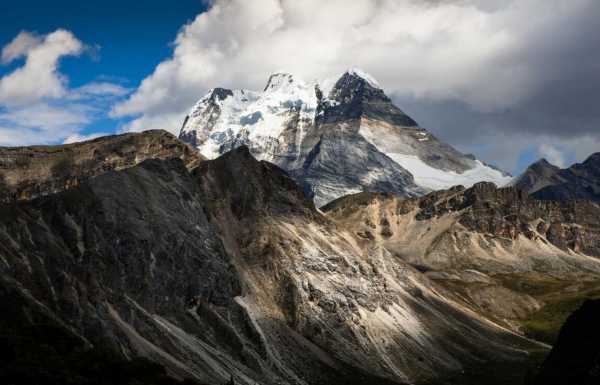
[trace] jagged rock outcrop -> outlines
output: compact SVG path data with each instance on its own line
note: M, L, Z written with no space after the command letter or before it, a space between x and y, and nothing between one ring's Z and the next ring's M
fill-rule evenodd
M501 363L517 368L528 359L527 352L541 347L469 309L465 302L383 247L361 245L358 237L317 211L294 181L275 165L254 160L248 148L241 148L189 170L179 156L145 160L134 166L85 179L72 188L26 201L0 203L0 291L20 300L7 304L15 330L50 319L89 346L106 346L124 357L145 356L166 366L173 376L196 378L205 384L225 383L233 376L236 384L384 384L444 382Z
M596 153L589 156L584 162L575 164L565 169L561 169L549 163L544 159L540 160L529 167L522 175L515 179L511 184L521 190L525 191L538 199L547 200L565 200L582 199L600 202L600 153Z
M398 258L421 270L431 279L464 298L478 311L517 331L523 330L524 321L549 301L562 300L566 293L583 296L589 291L600 289L600 228L598 224L600 205L589 201L539 201L513 187L499 188L490 183L479 183L468 189L459 186L451 189L432 193L424 197L407 199L391 194L377 194L363 193L342 198L329 204L323 208L327 216L357 235L363 247L384 247Z
M554 250L551 254L580 254L585 256L600 257L600 229L597 224L600 208L598 204L588 201L543 201L535 199L514 187L498 188L492 183L481 182L468 189L458 186L451 189L432 193L420 198L407 199L391 194L373 194L367 193L342 198L323 207L330 217L349 224L358 232L362 229L370 234L367 238L391 242L401 239L418 243L425 235L408 234L406 225L431 233L435 232L435 237L431 238L433 234L427 235L429 241L439 243L440 239L450 234L452 243L458 246L461 240L456 237L461 233L475 234L492 247L494 242L509 245L516 242L537 243L544 248L544 254ZM435 251L421 243L411 258L419 259L425 267L428 255ZM462 267L475 267L473 259L482 253L474 253L474 258L461 258ZM444 225L434 231L430 224L439 222ZM449 258L438 262L452 264ZM369 218L377 213L377 221ZM476 240L477 247L481 247L481 242ZM525 267L512 266L511 270ZM465 252L462 245L459 252Z
M140 134L132 133L101 138L80 143L57 146L0 147L0 201L26 200L61 191L78 185L84 180L104 173L110 170L120 170L131 167L147 159L181 158L188 168L195 167L203 158L196 151L165 131L154 130Z
M376 81L369 75L358 70L346 71L339 79L306 83L289 74L279 73L272 75L262 92L216 88L199 100L185 120L179 138L194 146L206 157L213 158L241 145L247 145L256 158L274 163L289 172L319 206L341 196L362 191L388 191L407 196L416 196L431 191L459 184L470 185L478 181L487 180L503 184L510 180L509 176L490 167L440 141L394 105Z

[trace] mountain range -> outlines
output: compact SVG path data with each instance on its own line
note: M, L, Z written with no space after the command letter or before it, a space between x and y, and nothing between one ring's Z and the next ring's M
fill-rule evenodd
M362 71L353 68L336 79L305 82L290 74L278 73L271 75L262 91L234 90L214 88L198 101L184 121L179 138L197 148L203 156L212 159L242 145L246 145L255 158L271 162L285 170L301 185L308 196L320 206L342 196L363 191L392 192L405 196L419 196L431 191L462 185L468 187L480 181L490 181L502 186L512 180L509 175L455 149L437 138L394 105L374 78Z
M546 159L542 159L528 167L526 171L510 183L521 190L526 192L539 199L546 200L558 200L581 199L600 201L600 153L596 153L589 156L584 162L575 164L567 168L562 169L549 163Z
M34 373L59 383L98 383L125 370L119 362L110 365L121 369L101 375L80 358L100 349L121 360L137 362L138 371L204 384L521 384L525 375L543 359L567 316L584 299L600 295L600 205L590 200L539 200L512 186L501 188L487 181L409 197L390 192L362 192L341 197L318 209L295 175L268 161L255 159L251 147L242 144L213 159L207 159L173 136L163 131L146 131L63 146L0 148L2 202L0 206L0 293L2 312L0 338L8 338L10 349L4 353L0 379L27 378ZM141 358L161 366L161 370L135 361ZM98 369L98 353L89 360ZM33 347L44 347L42 359Z

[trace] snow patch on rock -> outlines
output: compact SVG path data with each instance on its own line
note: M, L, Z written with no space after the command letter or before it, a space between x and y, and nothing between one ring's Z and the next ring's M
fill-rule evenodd
M485 165L477 159L475 167L462 173L441 170L430 166L414 155L408 155L396 153L386 153L386 155L399 164L413 175L417 185L433 190L438 190L447 189L456 185L462 185L465 187L470 187L476 183L483 181L487 181L495 183L499 187L503 186L510 182L512 178L504 175L499 171Z

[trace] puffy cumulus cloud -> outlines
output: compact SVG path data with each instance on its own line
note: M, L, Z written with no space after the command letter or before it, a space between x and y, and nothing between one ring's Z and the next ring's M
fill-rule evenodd
M407 93L440 97L460 96L482 104L506 101L501 96L509 91L505 80L509 68L499 67L493 77L497 82L496 90L478 85L483 81L485 65L515 45L515 38L501 26L494 26L492 15L471 4L433 3L412 1L358 0L350 2L344 0L318 1L263 0L255 1L215 1L211 9L183 27L176 39L173 57L159 64L151 75L146 78L129 100L115 107L115 116L144 114L143 120L148 122L158 115L184 111L208 88L215 86L261 88L270 73L282 69L306 79L323 78L339 74L349 67L357 66L374 74L387 89ZM479 89L479 97L474 96L475 88ZM519 71L524 78L526 71Z
M87 47L68 30L59 29L44 36L24 31L20 33L2 49L1 57L3 65L9 64L24 57L24 62L11 72L0 78L0 145L18 145L40 143L55 143L77 134L87 126L107 113L110 103L128 94L129 90L117 84L106 82L93 82L74 89L68 87L68 78L58 70L60 59L66 56L79 56Z
M131 130L162 128L177 132L185 113L207 89L217 87L262 89L269 74L282 69L307 80L324 78L341 73L349 67L359 67L373 74L400 106L415 114L418 121L444 139L466 151L473 150L481 157L512 170L518 156L516 149L540 146L534 142L542 137L567 139L573 133L592 136L599 124L598 109L593 106L599 95L600 36L597 25L600 15L600 8L594 0L497 0L330 0L325 2L318 0L214 0L210 9L182 28L175 39L173 55L158 65L125 102L117 104L112 111L113 116L132 116L133 120L124 128ZM473 142L498 140L504 141L482 146Z
M30 50L40 45L42 42L40 37L34 34L24 31L23 31L14 38L12 42L5 46L2 51L1 57L4 64L7 64L16 59L27 54Z
M9 105L30 103L46 97L57 98L65 95L65 85L66 79L57 71L59 59L64 56L79 55L85 47L71 32L59 29L42 38L27 32L21 32L12 42L5 46L2 52L2 58L5 64L23 56L27 57L25 64L0 79L0 103Z

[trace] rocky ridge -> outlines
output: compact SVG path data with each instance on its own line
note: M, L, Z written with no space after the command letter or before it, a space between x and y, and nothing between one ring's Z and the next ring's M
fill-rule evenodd
M532 165L520 176L510 184L528 193L538 199L547 200L567 200L580 199L590 200L600 202L600 153L596 153L589 156L584 162L575 164L565 169L561 169L549 163L544 159L537 162Z
M204 158L190 147L165 131L153 130L140 134L132 133L101 138L85 142L56 146L4 147L0 147L0 201L27 200L65 190L77 186L83 181L111 170L121 170L134 166L147 159L181 158L189 169L196 166Z
M109 169L70 188L29 200L0 203L0 292L20 300L8 302L12 333L19 333L29 325L57 324L87 346L105 346L126 358L142 356L165 365L173 377L192 377L206 384L225 383L232 376L237 384L380 384L405 383L428 384L461 377L488 367L490 362L516 367L529 359L527 352L545 348L470 308L469 304L383 244L363 243L363 238L339 220L321 214L289 175L273 164L254 160L250 150L243 146L214 160L204 161L190 169L176 148L173 156L159 156L120 170ZM115 140L110 137L95 141L95 147Z
M468 189L459 186L451 189L432 193L424 197L407 199L391 194L363 193L342 198L327 205L323 209L327 216L358 236L363 247L383 247L399 259L424 272L428 277L467 300L473 309L517 331L524 331L524 321L550 301L559 300L568 292L585 294L589 290L598 290L597 284L600 273L600 229L597 218L600 214L600 205L589 201L539 201L513 187L499 188L490 183L480 183ZM555 296L547 297L550 291L555 291Z

